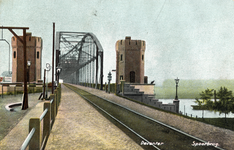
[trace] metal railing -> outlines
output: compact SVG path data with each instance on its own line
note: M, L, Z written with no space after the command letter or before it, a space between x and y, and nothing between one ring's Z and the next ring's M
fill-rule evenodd
M30 118L29 123L29 133L22 145L20 149L20 150L24 150L28 148L30 150L43 150L45 147L50 134L50 132L55 121L55 118L58 112L58 108L60 103L61 94L61 90L59 86L54 92L55 93L50 95L51 100L49 101L45 101L44 104L44 110L40 117L38 118Z
M25 150L29 144L30 140L31 142L32 136L33 136L35 132L35 128L33 128L28 135L26 139L22 145L21 148L21 150Z

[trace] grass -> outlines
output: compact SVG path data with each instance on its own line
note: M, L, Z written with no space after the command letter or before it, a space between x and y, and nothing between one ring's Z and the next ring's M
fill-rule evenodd
M226 118L226 122L225 119L225 118L196 118L195 120L209 124L222 128L228 129L234 131L234 118Z
M211 89L213 89L217 91L219 90L221 86L224 87L225 87L232 91L234 90L234 80L185 80L181 79L179 83L178 91L178 95L179 99L193 99L198 98L200 97L199 93L200 93L208 88ZM175 83L174 79L169 79L164 81L162 86L155 86L155 90L156 98L159 99L174 99L175 97Z

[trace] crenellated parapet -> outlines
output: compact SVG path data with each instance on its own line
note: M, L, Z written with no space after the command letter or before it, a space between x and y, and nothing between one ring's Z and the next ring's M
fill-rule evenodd
M145 54L146 44L144 40L132 40L131 37L125 37L125 40L119 40L117 41L115 46L116 48L116 83L119 84L121 80L125 80L127 84L128 83L135 83L144 84L144 70Z
M30 33L26 33L26 50L27 54L26 56L26 60L31 62L31 65L29 69L29 77L28 81L31 82L41 79L41 68L42 58L41 60L42 52L42 48L43 42L41 37L32 36L32 34ZM24 59L23 52L23 45L14 35L11 40L12 46L12 82L23 82L24 80L23 71L24 69L22 63L23 65L23 57ZM23 39L23 36L19 36L19 38Z

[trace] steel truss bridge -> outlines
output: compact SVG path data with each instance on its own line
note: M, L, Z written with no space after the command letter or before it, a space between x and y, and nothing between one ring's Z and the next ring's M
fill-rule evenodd
M87 83L91 86L92 84L96 89L99 83L103 88L103 49L99 41L96 36L92 33L82 32L56 32L56 58L60 58L56 60L56 66L63 68L58 78L63 79L64 82L69 83L78 84Z

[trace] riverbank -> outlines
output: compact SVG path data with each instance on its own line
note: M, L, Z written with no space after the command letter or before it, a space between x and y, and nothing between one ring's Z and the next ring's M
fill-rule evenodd
M200 106L196 105L191 105L192 108L193 106L193 110L209 110L207 106L202 106L204 105Z

